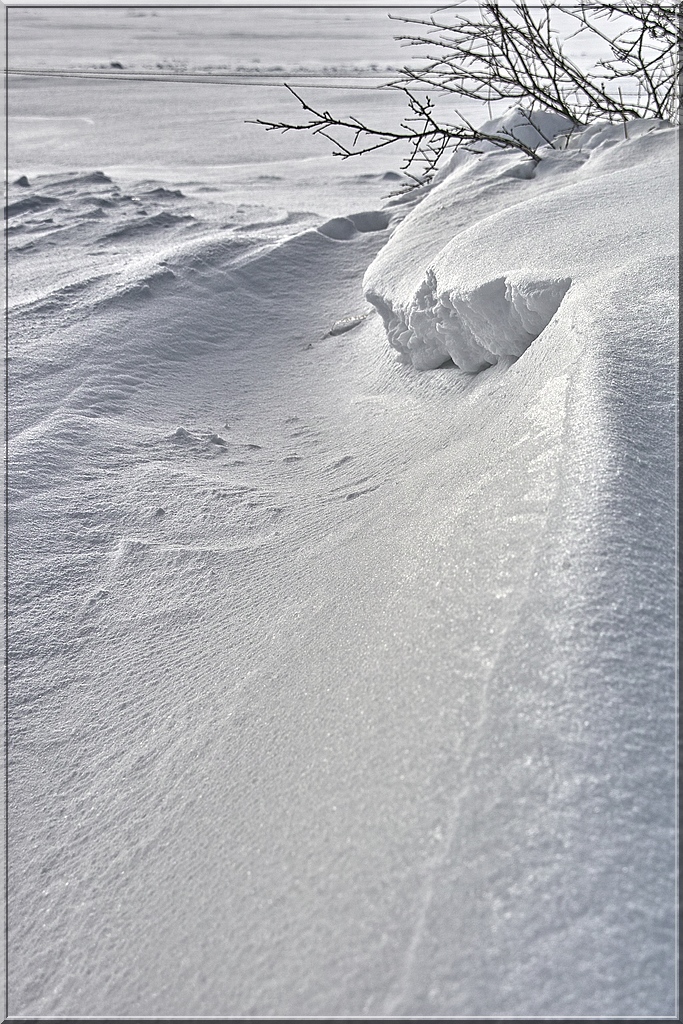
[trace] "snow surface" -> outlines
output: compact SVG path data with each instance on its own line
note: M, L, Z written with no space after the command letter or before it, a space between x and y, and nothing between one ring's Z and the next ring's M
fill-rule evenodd
M395 184L384 158L322 182L329 166L284 150L270 164L204 166L180 144L174 169L92 160L85 142L78 163L42 162L20 118L40 87L17 78L11 85L12 135L10 198L10 435L9 444L10 688L10 1014L17 1016L673 1016L676 1012L676 699L675 558L677 251L675 130L662 123L591 129L545 157L532 176L527 158L493 151L458 158L436 186L409 202L380 201ZM96 119L113 104L115 84L77 94ZM40 85L44 102L70 115L69 90ZM152 110L127 144L152 147ZM64 123L68 162L76 151L70 121ZM412 332L407 342L391 331L398 320Z
M676 252L677 230L675 181L678 161L677 134L669 128L664 143L650 134L663 126L662 122L632 123L630 141L620 125L605 125L574 136L560 152L547 145L539 165L524 155L494 150L480 156L460 154L447 178L402 226L369 269L364 282L365 295L381 313L389 340L405 360L421 370L437 367L449 358L462 370L475 372L495 363L501 356L519 357L550 323L571 285L576 291L602 287L595 278L614 277L634 259L633 239L649 254L666 257ZM425 270L416 257L426 251L437 254ZM653 162L645 182L641 164ZM430 228L434 220L440 225L437 236ZM522 121L520 130L535 131ZM437 246L445 237L449 241L438 251ZM423 276L414 289L416 272Z

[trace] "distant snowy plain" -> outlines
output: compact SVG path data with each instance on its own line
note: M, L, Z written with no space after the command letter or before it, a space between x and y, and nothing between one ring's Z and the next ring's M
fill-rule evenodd
M400 97L356 88L404 61L383 10L10 9L10 68L102 73L242 75L238 86L17 76L10 79L9 801L9 991L12 1016L674 1016L676 1009L676 788L675 484L676 474L677 131L662 122L592 129L533 169L525 157L495 152L457 158L433 189L407 203L387 197L401 181L391 152L357 163L334 163L323 140L272 136L243 119L293 114L292 100L264 76L329 72L326 88L310 94L322 105L382 119L400 117Z

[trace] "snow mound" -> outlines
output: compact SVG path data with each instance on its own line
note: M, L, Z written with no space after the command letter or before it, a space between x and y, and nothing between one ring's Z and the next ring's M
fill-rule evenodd
M364 211L346 216L333 218L320 225L317 230L328 238L341 241L350 239L358 232L364 233L387 230L390 223L390 218L386 211L380 210Z
M510 111L481 125L480 130L483 134L496 135L505 137L509 135L526 146L535 147L550 143L559 136L570 133L575 126L570 118L555 112L542 110L529 111L521 107L513 107ZM495 143L485 141L480 144L481 151L493 148Z
M519 357L550 323L571 283L590 285L607 270L616 275L632 258L633 238L637 238L641 251L677 251L675 208L677 161L676 132L662 122L644 122L625 139L622 126L597 125L587 131L585 151L579 135L567 149L557 151L548 145L538 173L531 177L514 171L525 165L518 154L491 150L476 156L468 155L399 226L364 276L364 293L381 314L389 344L398 351L400 360L422 370L437 368L450 358L462 371L475 372L497 363L503 357ZM644 158L649 160L649 174L644 178L641 165ZM652 201L643 203L643 188Z
M529 111L520 107L514 107L504 114L481 125L479 131L483 134L500 137L501 141L507 140L510 136L524 145L535 149L552 143L561 136L569 136L575 126L569 118L557 113L543 110ZM483 140L466 150L458 149L433 178L433 184L439 183L461 164L468 153L500 152L500 147L495 141Z

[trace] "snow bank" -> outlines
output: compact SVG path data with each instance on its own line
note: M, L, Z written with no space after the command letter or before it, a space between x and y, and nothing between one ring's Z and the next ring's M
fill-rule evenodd
M437 367L449 358L463 371L476 372L496 363L502 357L518 358L548 325L571 285L587 285L609 267L615 275L633 259L633 239L642 251L675 252L677 244L674 202L678 155L676 132L659 121L630 125L631 139L625 139L623 126L599 125L571 139L567 150L544 149L538 168L527 158L491 150L477 157L465 157L403 223L369 268L364 279L365 295L381 314L390 345L398 351L401 360L423 370ZM440 223L436 241L429 229L436 219ZM646 176L642 170L642 160L652 161Z

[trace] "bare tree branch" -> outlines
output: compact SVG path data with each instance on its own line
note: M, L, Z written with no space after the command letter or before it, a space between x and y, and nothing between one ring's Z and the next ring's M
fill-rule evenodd
M286 86L310 118L303 123L256 121L270 131L306 131L326 137L344 159L399 143L409 144L403 167L413 186L430 181L446 152L486 143L519 150L537 162L540 148L553 142L540 131L533 114L543 109L560 115L572 125L563 138L598 119L624 123L634 118L655 117L678 123L680 102L679 65L682 20L677 2L636 3L632 0L579 0L573 3L552 3L548 0L533 8L523 0L502 3L484 0L475 11L461 0L426 17L389 14L390 18L414 29L413 33L395 37L407 46L425 50L420 66L404 67L397 78L385 86L404 93L409 111L398 129L369 126L353 116L341 117L312 107L290 85ZM523 114L541 141L528 145L507 129L489 133L473 126L456 107L457 124L445 123L436 116L433 102L426 93L431 90L464 100L476 100L486 105L502 100L524 103ZM557 12L575 19L578 27L566 40L585 33L601 41L608 55L589 72L584 71L566 54L553 21Z

